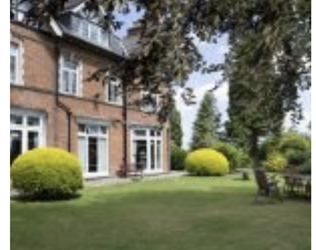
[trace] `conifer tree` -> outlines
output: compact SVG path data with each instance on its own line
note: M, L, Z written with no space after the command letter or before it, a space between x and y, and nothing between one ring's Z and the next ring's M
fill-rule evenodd
M206 92L198 110L197 116L193 126L193 132L191 144L191 150L195 150L200 148L209 147L215 143L217 139L218 119L219 117L214 96L211 92Z

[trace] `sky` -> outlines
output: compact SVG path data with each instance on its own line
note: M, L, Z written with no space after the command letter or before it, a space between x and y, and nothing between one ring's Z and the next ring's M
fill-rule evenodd
M192 135L192 126L196 117L197 111L202 98L206 91L212 89L221 78L221 73L203 74L195 72L190 75L190 76L186 84L186 86L193 88L196 99L196 104L187 106L183 101L181 97L182 90L177 90L176 101L176 105L181 114L182 119L183 141L183 148L188 149L189 147ZM218 41L217 44L210 44L206 42L203 42L194 36L194 40L203 57L209 62L218 63L223 62L225 54L229 51L229 49L226 36L222 36ZM308 126L311 119L311 90L300 93L299 101L302 105L303 109L303 116L304 118L295 129L303 133L309 133ZM228 83L226 82L213 92L216 99L217 107L221 114L222 122L227 121L228 95ZM117 17L124 22L123 28L116 33L121 37L125 36L128 28L132 26L133 22L139 18L139 14L133 12L127 16L118 14ZM288 114L284 122L284 128L293 128L290 119L290 114Z

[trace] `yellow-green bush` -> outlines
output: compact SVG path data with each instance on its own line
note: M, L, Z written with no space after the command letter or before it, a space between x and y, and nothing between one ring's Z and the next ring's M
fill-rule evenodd
M229 171L229 164L225 156L215 150L206 148L204 149L200 149L192 152L188 154L185 160L185 167L188 172L194 175L202 176L219 175L224 175L228 173Z
M83 187L83 181L80 163L74 155L63 150L55 148L39 148L27 152L19 156L13 163L11 169L11 176L12 186L21 193L21 194L30 198L41 199L60 199L73 196L77 191Z
M278 172L283 170L287 165L287 161L285 157L282 154L278 153L272 153L268 155L267 159L263 164L265 168L269 171Z

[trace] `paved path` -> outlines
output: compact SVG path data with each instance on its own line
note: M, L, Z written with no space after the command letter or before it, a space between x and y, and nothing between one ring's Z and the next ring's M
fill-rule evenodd
M122 178L112 177L111 178L107 178L97 179L85 181L85 186L95 186L112 185L124 183L129 183L139 179L139 177ZM160 174L151 175L145 176L143 177L142 181L147 181L159 179L173 178L175 177L186 176L187 174L187 172L183 171L169 171L171 172Z
M125 178L109 177L111 178L107 178L97 179L85 181L84 185L88 187L100 186L113 185L126 183L130 183L140 178L136 177L129 178ZM151 175L145 176L143 177L142 181L147 181L159 179L173 178L175 177L186 176L188 172L182 171L169 171L171 172L160 174ZM14 199L18 194L15 190L11 189L10 192L10 197Z

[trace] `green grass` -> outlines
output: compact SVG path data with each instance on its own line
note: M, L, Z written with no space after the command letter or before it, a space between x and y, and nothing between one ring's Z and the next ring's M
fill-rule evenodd
M35 202L31 203L11 202L11 250L307 250L311 249L311 203L303 201L287 201L283 203L265 204L254 204L255 184L251 181L246 182L227 177L223 178L218 177L208 178L183 177L165 180L143 181L124 185L86 188L81 198L69 201L45 203Z

